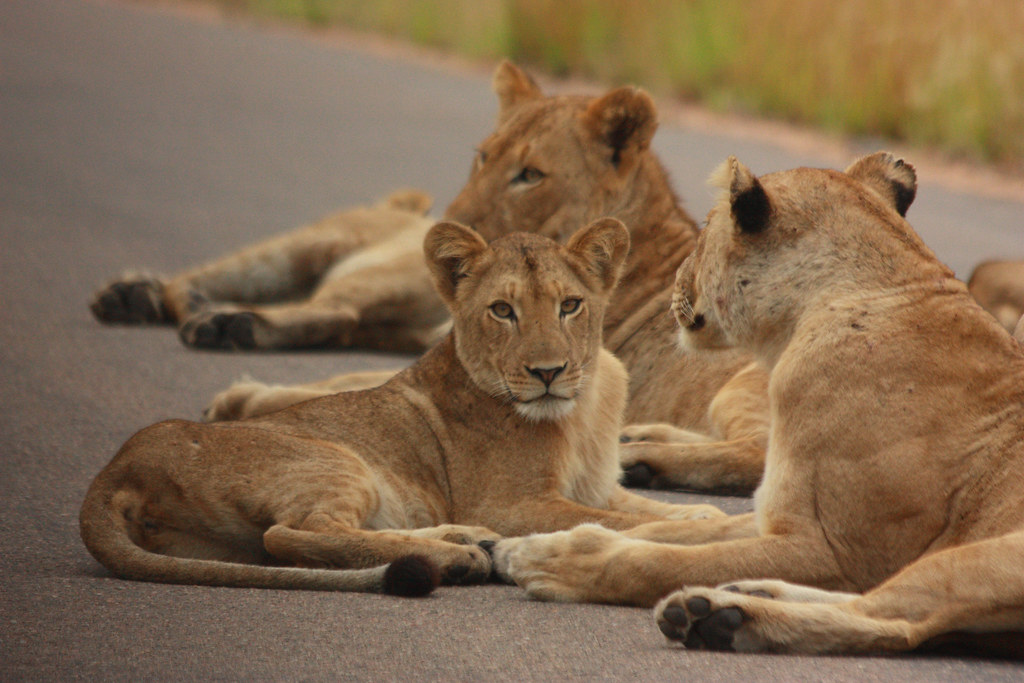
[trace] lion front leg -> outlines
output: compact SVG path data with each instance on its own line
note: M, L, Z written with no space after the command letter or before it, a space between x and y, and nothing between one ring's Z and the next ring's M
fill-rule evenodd
M630 538L595 525L584 525L569 531L502 540L495 546L494 553L497 573L522 586L533 597L550 600L594 602L651 607L663 596L685 585L715 585L739 579L775 576L794 582L826 586L841 582L839 571L826 544L815 536L773 536L749 538L691 546L671 545ZM720 524L718 518L690 524Z

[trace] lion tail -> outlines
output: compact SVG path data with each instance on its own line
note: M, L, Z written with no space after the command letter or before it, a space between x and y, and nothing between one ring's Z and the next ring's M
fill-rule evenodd
M174 557L151 552L134 543L129 533L130 523L125 514L123 501L115 497L122 489L112 485L108 472L104 471L95 480L87 493L80 512L80 534L86 547L95 559L112 573L124 579L167 583L235 587L373 592L409 597L426 596L439 584L440 572L434 563L420 555L408 555L383 566L373 568L337 570L263 566L202 559Z

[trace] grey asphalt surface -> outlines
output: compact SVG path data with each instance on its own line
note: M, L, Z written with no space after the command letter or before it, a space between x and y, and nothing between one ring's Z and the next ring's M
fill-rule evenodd
M245 373L270 381L298 382L350 370L391 367L409 359L366 353L227 354L190 351L166 328L105 327L92 320L86 306L93 288L131 265L169 272L317 217L336 207L372 200L402 185L415 185L435 193L439 214L467 176L472 147L489 131L496 108L487 73L440 68L252 25L203 21L129 4L42 0L0 1L0 595L0 680L853 680L1021 681L1022 664L946 657L811 658L686 652L665 642L646 610L533 602L508 586L444 588L422 601L369 595L203 588L134 583L113 579L88 555L77 536L78 505L92 477L135 430L166 417L198 417L208 397ZM925 179L910 218L934 249L963 276L984 256L1024 256L1024 205L948 192ZM770 145L664 127L654 139L692 213L701 216L712 201L703 179L727 154L736 153L758 173L802 164L828 165L820 159L796 157ZM713 499L731 512L751 509L746 499ZM658 494L666 500L696 500L682 494Z

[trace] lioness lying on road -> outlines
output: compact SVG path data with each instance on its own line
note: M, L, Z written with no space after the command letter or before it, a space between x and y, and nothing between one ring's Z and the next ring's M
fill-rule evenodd
M843 173L805 168L757 177L731 158L716 177L723 191L694 252L678 272L673 303L684 343L704 347L735 345L751 350L769 369L772 431L764 480L755 495L755 513L718 519L645 525L621 534L591 524L561 533L500 541L494 549L497 568L539 598L653 606L662 631L690 647L771 652L834 653L908 650L946 638L971 639L1024 656L1024 350L979 306L901 216L915 193L912 167L881 152L858 160Z
M491 574L490 556L476 543L511 535L568 528L588 521L619 529L658 519L722 516L713 506L675 506L637 496L619 486L618 437L627 384L624 368L600 343L604 312L629 248L628 232L619 221L604 218L577 232L564 247L537 235L513 234L488 245L473 231L454 223L439 223L427 233L424 248L433 279L454 320L453 331L416 363L380 388L313 400L257 419L209 425L174 420L157 424L135 434L97 477L88 492L80 514L81 535L90 552L113 573L126 578L181 583L409 592L401 586L382 586L383 572L371 576L264 566L371 568L415 553L439 566L443 582L481 581Z
M186 345L205 348L264 349L361 346L391 351L421 351L437 342L447 330L447 310L432 288L422 255L422 239L433 222L426 215L432 202L429 196L418 190L397 191L380 204L343 210L318 222L253 245L209 263L166 278L128 273L101 288L94 296L90 309L99 320L111 323L167 323L179 325L179 336Z
M506 61L495 70L493 85L500 104L496 129L480 144L468 182L446 210L446 218L469 225L489 240L519 229L565 241L576 228L604 216L615 216L629 227L632 245L620 284L609 305L604 328L605 345L624 363L631 377L622 455L633 485L727 490L749 494L760 481L767 438L766 373L744 353L691 351L681 355L675 343L675 323L667 313L673 274L696 242L698 230L674 194L665 170L650 145L658 126L655 104L645 92L629 87L614 89L599 97L572 95L546 96L526 73ZM270 386L256 382L240 383L215 397L207 413L208 420L220 420L264 414L301 400L374 385L389 375L363 373L300 386Z
M1012 332L1024 344L1024 262L1004 261L987 261L977 265L968 281L968 288L973 297L1002 324L1007 330Z

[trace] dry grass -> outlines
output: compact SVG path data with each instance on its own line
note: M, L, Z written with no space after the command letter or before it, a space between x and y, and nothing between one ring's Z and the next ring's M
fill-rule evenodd
M715 109L762 114L816 125L830 131L858 135L881 135L941 148L950 154L1024 168L1024 4L1019 0L607 0L219 0L233 6L321 24L336 23L395 36L481 58L509 57L556 73L593 76L609 83L639 83L658 93L701 102Z

